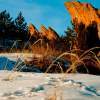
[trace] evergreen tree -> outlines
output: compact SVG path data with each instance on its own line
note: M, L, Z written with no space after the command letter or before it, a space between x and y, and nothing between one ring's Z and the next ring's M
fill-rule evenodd
M65 32L65 36L63 36L63 38L67 47L69 50L74 48L72 47L75 45L76 41L76 32L74 30L74 25L71 21L72 27L71 29L69 26Z
M26 21L25 23L25 18L23 17L22 12L20 12L15 20L16 34L17 38L21 40L27 40L28 38L28 29Z
M8 37L9 39L9 36L12 32L14 29L13 30L14 26L14 22L12 20L12 18L11 18L9 13L5 10L1 12L0 15L0 38Z

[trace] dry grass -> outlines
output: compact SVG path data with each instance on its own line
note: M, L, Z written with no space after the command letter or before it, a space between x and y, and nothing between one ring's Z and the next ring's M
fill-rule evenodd
M100 51L99 52L97 55L94 51L98 49L100 50L100 48L100 47L95 47L88 50L84 52L84 51L77 49L71 50L67 52L62 53L64 52L59 50L58 50L54 48L52 48L47 44L49 43L45 44L47 43L44 44L42 39L39 39L32 44L34 45L30 45L29 42L29 41L26 43L22 51L22 53L27 53L25 52L29 53L32 52L30 53L41 55L41 57L33 57L33 60L31 62L27 62L26 60L25 64L31 65L35 65L36 66L44 72L46 73L50 72L51 73L59 72L62 73L66 72L67 73L74 73L78 71L78 69L86 69L84 70L88 73L90 73L91 69L95 70L99 70L98 71L100 75ZM63 59L62 58L67 62L70 62L70 66L69 64L68 69L64 69L65 65L61 63L60 65L58 62L59 59ZM14 50L17 52L21 52L18 50L13 49L16 44L16 41L15 41L11 48L9 52L14 52ZM26 49L25 48L28 44L29 45L28 47L30 48ZM7 65L6 63L4 68L6 69L6 65Z
M48 72L53 73L57 72L64 73L64 72L69 73L74 73L78 71L78 69L81 69L81 72L84 68L85 72L86 73L91 73L91 69L95 70L93 71L98 70L99 73L100 71L100 59L98 55L100 54L98 53L97 55L94 51L94 50L99 49L100 49L100 47L95 47L88 50L84 52L81 50L70 50L72 51L62 53L62 52L57 50L54 48L50 48L49 46L45 47L34 46L33 49L33 53L35 54L39 54L43 56L40 58L33 58L32 62L27 62L32 65L36 65L38 68L42 69L43 72L48 73ZM63 64L61 65L56 62L60 59L62 59L63 58L66 62L68 62L66 61L71 62L68 69L64 69L65 66ZM56 59L52 59L53 56ZM78 52L80 51L81 53Z
M57 100L57 96L55 92L55 94L51 96L49 96L46 98L44 99L47 100Z
M97 54L94 53L93 50L100 49L100 47L95 47L93 48L92 48L84 52L80 55L79 55L76 53L70 52L66 52L57 57L54 61L50 64L45 73L46 73L54 66L52 66L56 61L64 56L70 56L70 59L71 63L69 67L70 68L66 70L66 73L70 73L68 72L73 73L77 72L77 68L78 68L80 64L81 69L83 67L86 69L87 73L92 73L88 71L92 70L91 69L95 71L97 69L99 72L100 75L100 59L97 55ZM71 50L74 51L76 50Z
M33 60L29 62L26 61L26 64L31 65L35 65L36 66L44 72L45 72L49 65L52 63L53 59L54 59L62 53L61 51L57 50L54 48L55 49L48 47L50 46L45 47L41 46L43 47L35 46L31 49L33 49L32 53L35 54L41 55L41 58L40 56L38 57L33 57ZM50 68L52 69L48 71L52 73L53 72L57 72L56 69L57 69L60 71L58 72L63 72L63 70L61 66L60 65L60 64L55 65L57 64L53 64L53 65L55 68L55 71L54 68L52 68ZM58 68L59 65L59 69Z
M48 93L46 93L46 97L45 100L63 100L63 93L61 89L62 88L57 87L51 91L48 91Z
M56 58L60 53L61 55L62 51L57 50L54 48L48 47L50 46L45 47L41 46L43 47L35 46L32 48L33 53L35 54L39 54L45 57L51 56L55 56Z

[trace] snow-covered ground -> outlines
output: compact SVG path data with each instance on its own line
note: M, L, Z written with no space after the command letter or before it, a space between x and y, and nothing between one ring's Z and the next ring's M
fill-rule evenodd
M38 54L26 53L2 53L1 52L0 57L6 57L10 59L10 60L14 60L15 61L19 58L21 58L23 60L27 60L25 59L29 60L33 57L42 57L42 56Z
M1 53L0 56L0 70L7 69L8 70L12 70L16 65L16 63L26 62L24 61L28 60L26 61L31 61L33 57L43 57L41 55L29 53Z
M91 75L85 74L53 74L35 73L30 73L20 72L2 71L1 69L0 74L0 100L100 100L100 76ZM53 98L56 97L56 99ZM52 98L54 99L49 99Z
M35 56L42 57L39 55L26 54L16 53L13 53L9 54L0 54L0 70L0 100L100 100L100 76L85 74L78 74L80 73L74 74L52 74L36 73L32 72L34 73L16 72L11 70L14 66L19 58L22 60L31 60L33 56ZM1 69L8 69L11 71L3 70Z

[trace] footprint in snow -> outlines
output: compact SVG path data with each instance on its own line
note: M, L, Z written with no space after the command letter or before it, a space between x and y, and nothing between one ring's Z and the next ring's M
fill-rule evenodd
M97 89L91 86L88 87L88 86L83 85L79 88L81 89L80 92L81 93L84 95L89 96L100 96L100 92L99 94L98 91L96 90Z
M10 96L13 94L9 92L7 93L2 94L3 97Z
M24 96L24 91L18 90L14 92L13 95L18 96Z
M31 89L30 92L37 92L44 91L44 87L41 85L37 86L36 86Z

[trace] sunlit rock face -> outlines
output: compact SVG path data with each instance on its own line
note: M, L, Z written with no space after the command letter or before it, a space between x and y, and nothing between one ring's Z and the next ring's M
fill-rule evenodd
M78 23L82 23L86 25L84 26L86 26L90 25L94 20L97 24L99 33L98 31L99 40L100 38L100 8L99 10L95 8L90 4L86 3L82 3L74 1L70 2L66 2L65 5L70 14L72 18L72 20L73 22L76 18Z
M99 41L100 39L100 23L98 26L98 31Z
M40 27L40 31L44 37L45 37L49 40L54 41L54 40L58 40L59 38L58 34L54 31L56 30L53 30L50 26L48 29L44 26L43 25Z
M31 36L39 35L39 33L35 26L32 24L31 23L28 27L29 32Z
M40 32L41 32L43 36L47 36L48 32L48 31L46 27L42 25L40 28Z
M72 1L70 2L66 2L65 5L71 16L72 20L73 24L74 22L75 27L76 28L74 28L77 34L77 46L79 49L83 49L84 50L89 49L96 46L100 46L100 9L99 11L96 7L95 9L91 4L85 3L81 3L76 1Z
M51 41L55 41L59 39L59 36L55 30L50 27L47 29L45 26L41 25L39 32L33 24L30 24L28 28L29 32L32 37L41 38L46 38L46 39Z
M82 22L83 23L86 25L88 25L93 21L97 21L95 22L100 23L100 10L99 10L95 8L90 4L86 3L74 2L66 2L65 5L70 13L72 18L72 20L76 18L77 18L78 23Z

